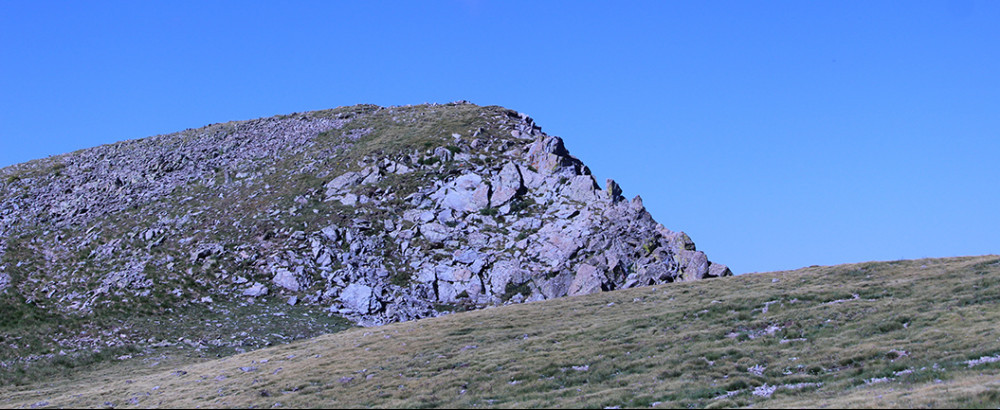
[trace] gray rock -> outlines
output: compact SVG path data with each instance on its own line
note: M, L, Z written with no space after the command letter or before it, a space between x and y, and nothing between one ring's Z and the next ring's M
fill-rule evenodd
M537 247L533 248L540 260L550 266L555 267L566 261L575 255L582 247L582 243L579 231L548 229L547 225L539 233L544 239Z
M693 251L696 250L696 246L689 236L683 232L671 232L666 238L668 241L670 247L674 254L678 254L682 251L687 250Z
M608 178L606 181L606 191L610 199L615 202L623 200L621 187L612 179Z
M361 171L361 175L365 175L364 176L361 181L361 184L374 184L381 180L381 171L378 167L374 166L370 166Z
M567 271L561 271L560 273L549 279L544 281L540 287L540 291L545 298L548 299L556 298L566 296L568 293L572 282L575 278L575 275Z
M402 163L396 162L390 162L386 168L386 172L399 175L410 173L414 170Z
M632 200L630 204L630 209L635 212L645 212L645 210L641 196L637 195Z
M426 224L420 226L420 234L423 236L429 241L433 243L441 243L449 239L451 235L451 229L444 225L434 222Z
M538 172L532 171L531 169L527 169L521 168L521 173L524 186L532 190L537 190L542 189L544 185L547 180L545 176Z
M243 291L243 296L256 297L264 296L268 294L268 288L262 284L254 282L251 286Z
M483 233L479 232L474 232L467 235L467 240L469 245L475 248L481 248L487 246L489 243L489 236Z
M426 223L434 220L435 218L435 214L433 211L427 210L419 213L419 217L418 217L420 221Z
M445 147L437 147L434 151L434 156L438 158L443 161L448 161L452 160L453 153Z
M469 249L464 250L455 251L453 255L453 259L457 262L467 264L471 264L481 258L481 254L475 250Z
M482 271L486 264L486 259L484 258L479 258L481 259L476 259L470 266L469 268L472 273L477 275Z
M482 184L472 193L471 204L472 208L481 210L490 206L490 193L491 187L487 184Z
M568 295L573 296L593 293L601 291L601 286L604 279L600 271L595 267L585 263L580 263L577 268L575 276L568 289Z
M10 282L11 280L10 275L4 272L0 272L0 292L3 292L3 290L10 286Z
M469 281L473 275L469 269L457 267L448 267L437 274L437 276L439 281L460 282Z
M523 189L523 179L517 165L511 162L507 162L504 166L499 174L494 179L492 183L494 191L489 201L493 207L498 207L503 205L516 196Z
M677 261L683 272L682 280L687 281L691 281L705 278L709 270L709 263L705 254L700 251L690 251L684 250L676 257Z
M194 263L203 258L207 257L211 255L217 255L222 254L224 250L222 246L216 243L206 243L200 245L193 251L191 253L190 263Z
M276 285L293 292L298 292L300 288L299 280L293 272L283 268L278 268L272 280L272 282Z
M339 237L336 225L331 225L322 229L321 232L325 237L331 241L338 241Z
M356 194L349 193L338 197L339 203L340 201L343 205L350 206L355 206L358 202L359 197Z
M352 311L365 314L378 310L382 306L374 294L374 289L369 286L355 283L347 286L340 294L339 299L346 308Z
M452 283L443 281L439 281L437 287L437 301L444 303L450 303L456 301L456 297L459 292L456 288Z
M461 176L451 183L444 187L432 196L433 199L438 200L441 207L463 212L475 212L485 207L482 201L482 187L484 184L482 178L478 175L474 173L469 173ZM479 197L476 197L477 191L479 189Z
M714 277L712 278L722 277L733 276L732 272L726 265L722 264L715 263L709 262L709 269L706 277Z
M335 178L324 186L328 189L327 194L328 196L334 194L339 193L359 184L363 176L356 172L348 172Z
M332 257L330 252L323 250L321 254L317 257L316 262L319 266L323 267L331 265L333 261L333 257Z
M507 285L512 283L516 285L524 283L527 279L527 272L520 268L517 263L509 260L503 260L495 263L491 269L489 275L490 286L489 291L494 295L499 296L505 293Z
M595 191L599 188L591 175L579 175L570 179L568 188L567 189L567 195L569 198L577 201L586 202L596 199Z

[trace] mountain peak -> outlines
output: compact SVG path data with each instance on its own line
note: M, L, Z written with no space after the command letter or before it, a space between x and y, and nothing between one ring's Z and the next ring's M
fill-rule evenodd
M88 315L122 305L148 314L204 301L235 300L251 303L268 297L326 307L329 312L369 325L434 316L450 311L732 274L724 265L711 263L686 234L669 230L653 220L638 196L627 202L618 184L609 179L601 189L582 161L572 155L561 138L545 134L528 115L497 106L482 107L463 102L392 107L362 105L212 125L176 133L114 143L0 169L0 292L13 293L57 314Z

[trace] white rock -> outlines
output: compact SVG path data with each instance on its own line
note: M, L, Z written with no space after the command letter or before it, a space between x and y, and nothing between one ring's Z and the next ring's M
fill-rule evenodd
M336 225L331 225L322 229L322 234L330 240L335 242L338 238L337 228Z
M366 285L352 283L344 289L339 298L346 308L356 312L364 314L378 309L382 306L373 293L373 288Z
M249 289L244 290L243 294L244 296L257 297L267 295L268 291L268 288L262 284L254 282Z
M333 180L326 184L326 188L335 192L339 192L358 184L362 178L357 172L348 172L337 177Z
M444 208L449 208L457 211L466 212L474 212L484 208L482 187L484 184L482 178L478 175L474 173L469 173L461 176L454 181L443 187L431 197L439 201L439 205ZM477 189L480 194L476 198Z
M451 236L451 229L439 223L429 223L420 226L420 233L429 241L433 243L440 243L445 241Z
M300 285L298 279L295 274L287 269L279 268L276 272L272 281L275 284L290 291L295 292L300 291Z

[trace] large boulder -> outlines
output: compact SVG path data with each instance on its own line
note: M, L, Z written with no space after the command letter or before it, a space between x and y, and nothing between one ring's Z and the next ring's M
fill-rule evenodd
M339 298L344 307L350 311L362 314L367 314L380 309L381 304L374 294L374 288L361 284L352 283L345 288L341 293Z
M700 251L693 251L683 250L676 257L677 261L683 272L683 281L691 281L705 278L709 271L709 262L706 255Z
M290 270L283 268L278 268L272 280L274 284L292 292L298 292L301 288L298 277Z
M568 289L568 295L573 296L593 293L601 291L601 286L603 282L604 278L600 271L595 267L585 263L580 263L577 268L575 276Z
M570 179L566 194L570 199L582 202L592 201L597 198L596 192L599 188L591 175L578 175Z
M517 165L512 162L507 162L498 175L492 180L493 192L490 201L493 207L498 207L503 205L520 193L523 187L523 179Z
M489 206L489 186L484 183L483 178L474 173L469 173L461 176L452 182L443 187L432 196L442 208L446 208L462 212L475 212Z
M363 177L363 176L356 172L347 172L335 178L325 185L327 189L326 195L329 196L340 193L360 183Z
M452 231L449 227L435 222L420 225L420 232L426 239L432 243L440 243L450 238Z

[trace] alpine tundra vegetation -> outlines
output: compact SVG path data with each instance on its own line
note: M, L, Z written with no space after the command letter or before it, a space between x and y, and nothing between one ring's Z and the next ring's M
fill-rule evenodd
M203 354L221 355L341 329L351 322L366 326L437 316L449 312L669 282L732 275L724 265L711 263L685 233L672 231L653 221L638 196L628 201L614 180L601 189L583 163L569 154L561 138L547 135L526 115L503 108L461 102L400 107L365 105L221 124L96 147L0 169L0 304L3 309L0 350L4 382L24 383L60 368L144 353L152 346L186 345Z
M527 115L501 107L459 103L387 107L362 105L220 124L88 149L0 168L0 407L713 407L766 406L995 407L1000 399L1000 257L988 256L854 264L738 276L697 249L689 236L656 223L638 195L628 200L615 180L599 183L558 137L547 134Z

